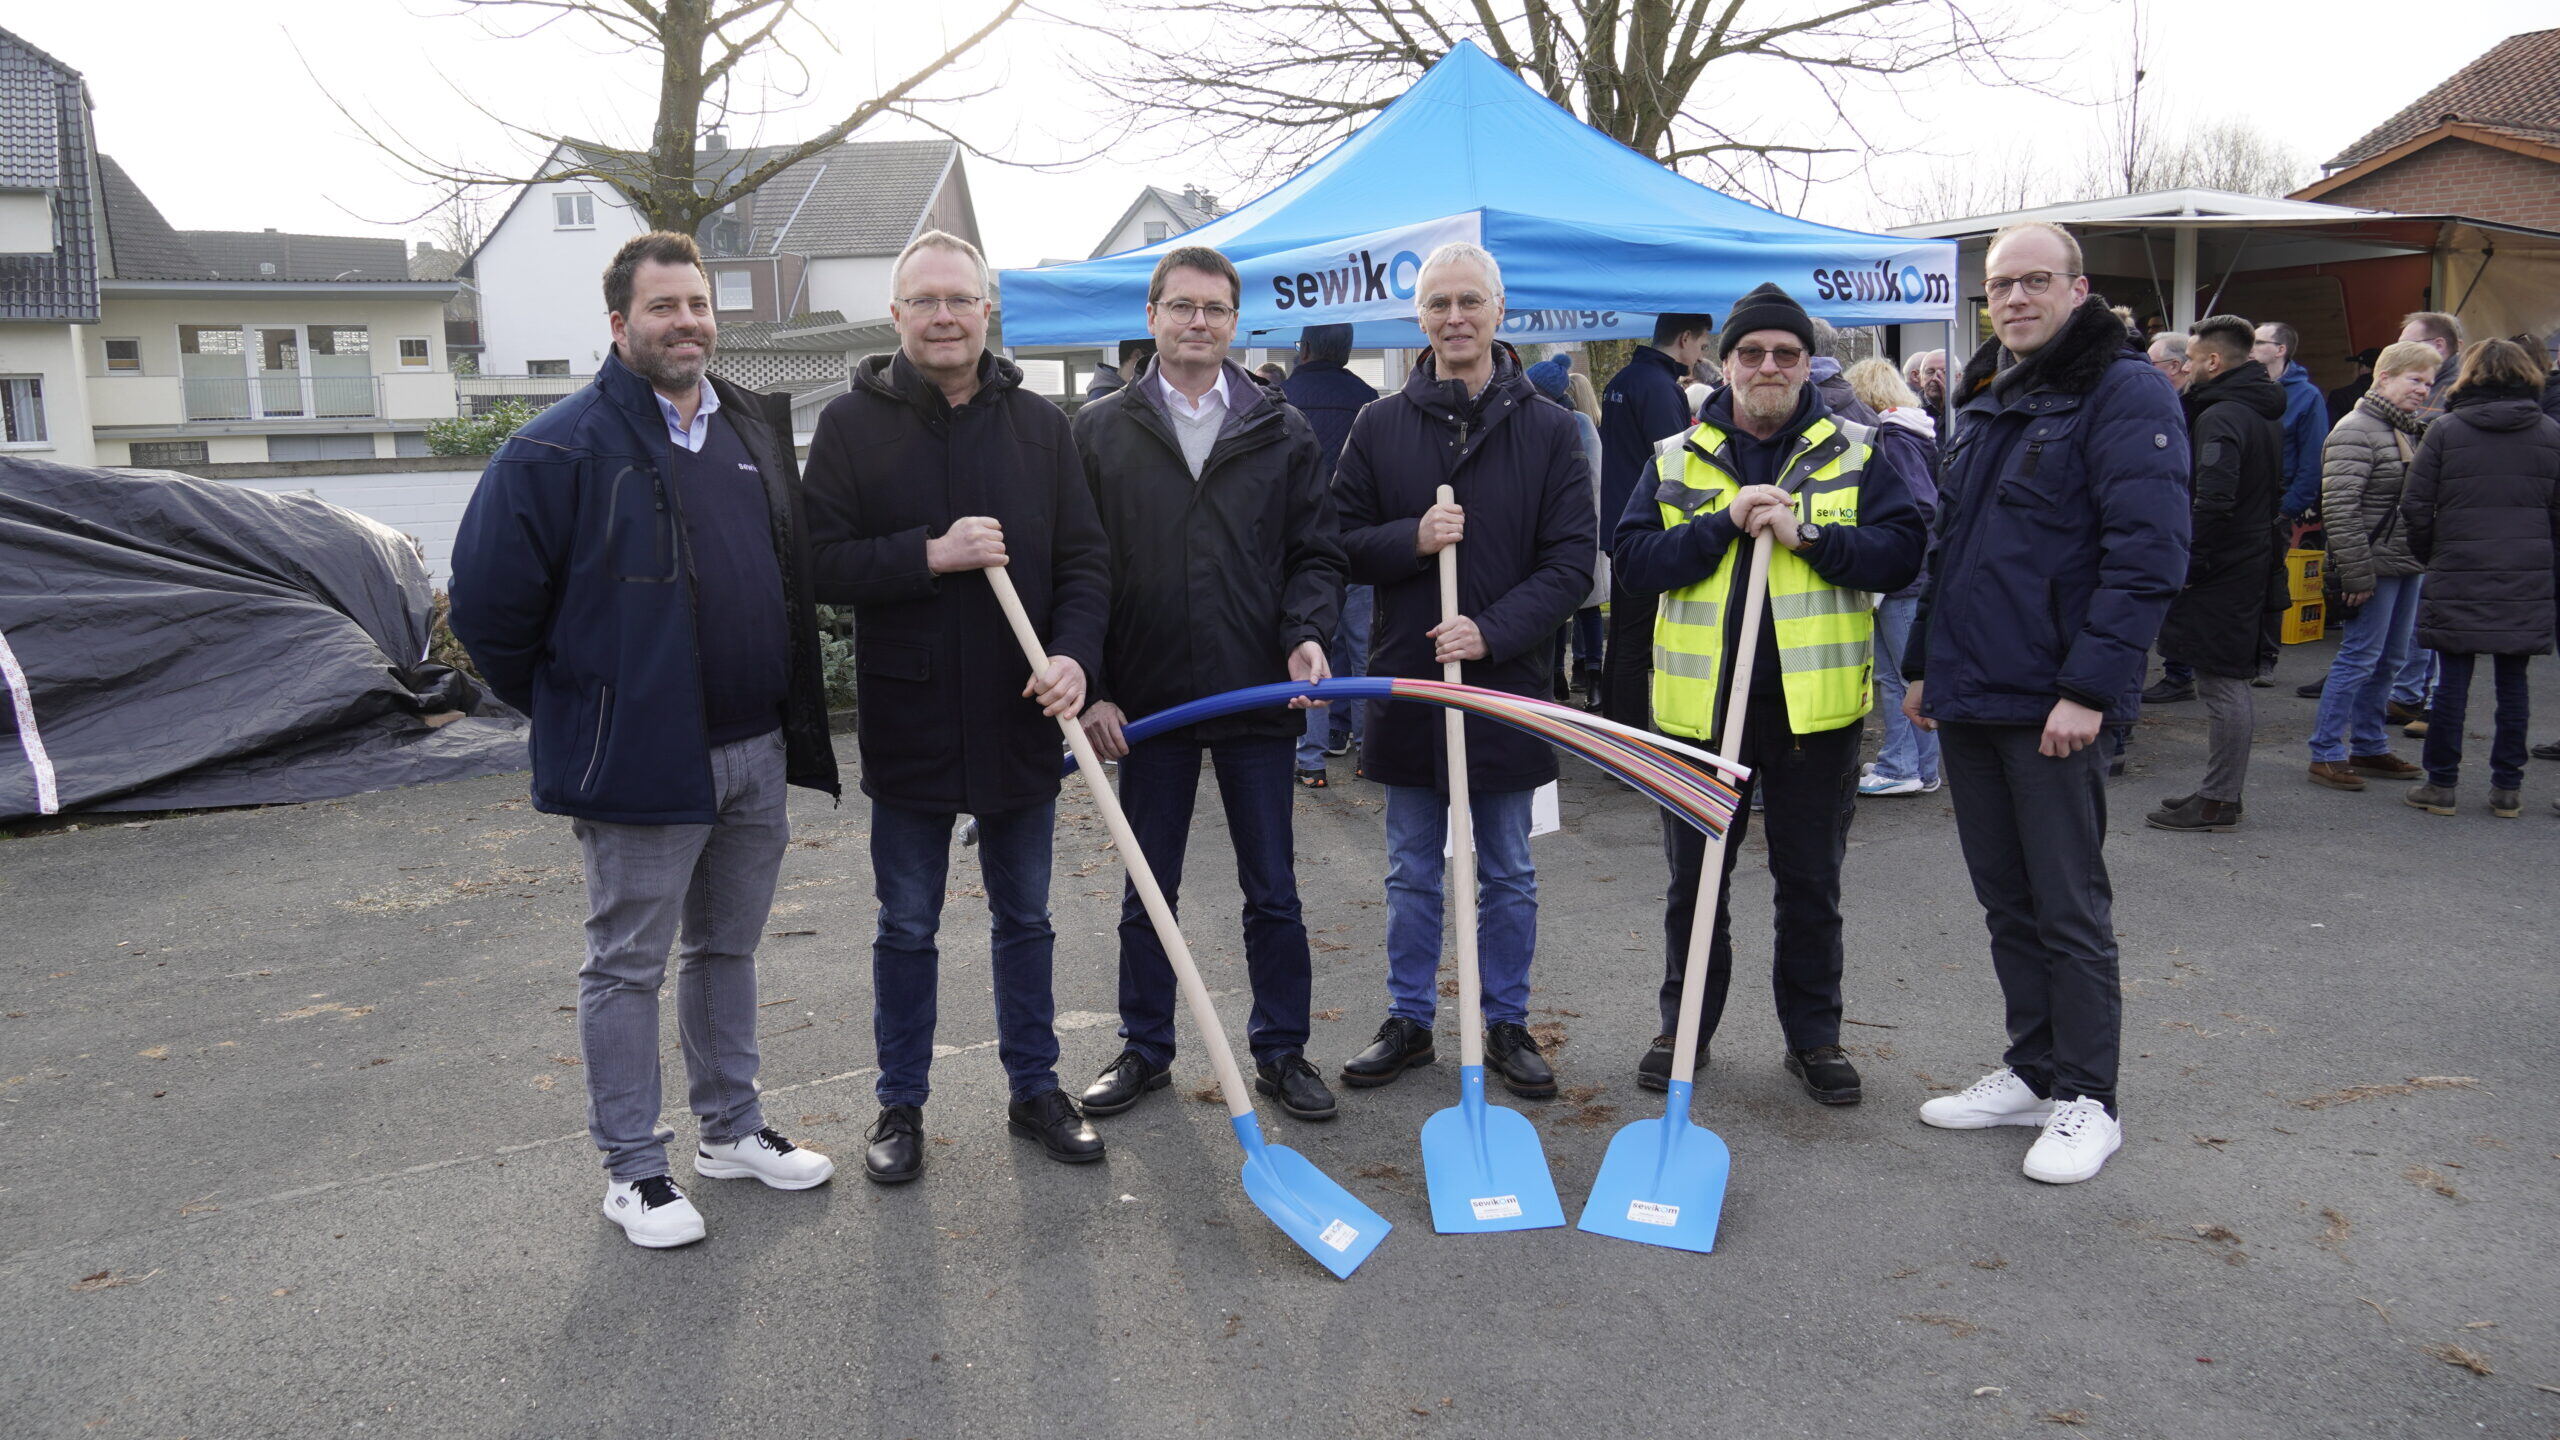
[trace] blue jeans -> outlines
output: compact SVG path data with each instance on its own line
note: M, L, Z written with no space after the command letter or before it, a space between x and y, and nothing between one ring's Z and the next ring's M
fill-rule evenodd
M1578 609L1570 624L1573 656L1572 671L1586 678L1586 688L1596 688L1604 668L1605 618L1601 606L1593 605Z
M874 1088L882 1106L926 1103L938 1008L938 927L945 891L954 814L914 810L875 800L872 807L870 846L879 911L873 952L875 1044L881 1071ZM1054 938L1048 908L1055 801L978 817L978 853L991 921L991 955L999 1053L1014 1101L1025 1100L1058 1088L1052 969Z
M1389 1013L1429 1028L1435 1017L1442 943L1447 797L1430 788L1390 786L1387 797ZM1537 917L1536 878L1529 850L1532 790L1472 794L1471 808L1478 873L1478 945L1485 1023L1526 1023L1529 970L1535 945Z
M2323 688L2309 745L2314 762L2337 763L2356 757L2391 753L2385 727L2385 707L2410 648L2417 615L2418 576L2377 577L2372 597L2347 615L2338 652Z
M2389 697L2409 709L2426 710L2437 685L2440 667L2437 652L2412 645L2407 648L2406 657L2395 674ZM2408 607L2408 624L2414 629L2424 578L2421 574L2410 579L2410 590L2405 602Z
M2479 654L2444 652L2439 654L2440 678L2433 697L2421 758L2429 784L2450 789L2458 782L2469 689ZM2528 756L2529 694L2526 681L2529 656L2500 654L2485 657L2493 661L2495 706L2492 745L2489 758L2493 789L2519 790Z
M1208 743L1162 736L1135 745L1119 764L1119 795L1143 854L1176 912L1204 748L1209 752L1229 828L1244 902L1242 926L1253 1001L1247 1033L1253 1057L1264 1064L1303 1051L1310 1031L1310 953L1294 876L1290 743L1286 738L1246 738ZM1169 1065L1175 1054L1176 982L1168 959L1134 886L1126 882L1119 931L1119 1003L1125 1042L1157 1065Z
M758 1092L757 995L754 955L789 839L783 736L777 731L714 748L709 757L718 810L713 824L643 825L576 820L588 888L587 959L579 974L578 1022L589 1103L589 1128L611 1178L628 1183L667 1173L666 1147L674 1133L661 1123L660 997L670 946L681 936L677 1010L690 1104L705 1142L728 1143L764 1128Z
M1932 781L1939 779L1939 742L1936 732L1921 730L1904 715L1902 707L1908 684L1901 671L1918 603L1917 597L1885 599L1876 613L1876 670L1882 693L1884 713L1884 738L1875 770L1881 778Z
M1337 626L1328 649L1328 663L1334 678L1358 678L1365 675L1374 603L1374 588L1366 585L1346 586ZM1362 735L1365 702L1336 703L1307 710L1305 730L1296 748L1296 766L1301 769L1323 769L1329 736L1339 735L1356 744Z

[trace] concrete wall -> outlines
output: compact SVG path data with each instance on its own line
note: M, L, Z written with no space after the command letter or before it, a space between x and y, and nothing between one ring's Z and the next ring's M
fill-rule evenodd
M421 543L430 575L440 588L450 575L453 542L460 518L478 482L484 460L476 457L430 457L415 459L287 463L217 464L188 467L188 473L274 493L307 493L416 537Z
M566 360L573 374L593 374L611 343L601 288L602 274L621 244L647 228L638 213L606 187L590 181L531 186L478 253L475 268L482 306L483 374L524 375L529 360ZM592 196L596 223L592 230L557 229L554 194L583 190Z
M2407 213L2456 213L2481 219L2549 229L2560 229L2560 164L2460 139L2445 139L2317 197L2319 203L2392 210Z
M89 328L60 323L0 323L0 376L32 376L41 379L46 438L41 444L10 445L0 438L0 447L12 454L64 464L83 465L94 463L87 370L81 350Z

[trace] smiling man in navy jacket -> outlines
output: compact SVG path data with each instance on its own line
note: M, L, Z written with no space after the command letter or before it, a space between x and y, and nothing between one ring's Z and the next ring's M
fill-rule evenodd
M828 1180L833 1163L768 1128L759 1107L754 954L789 838L784 796L789 783L836 792L787 405L706 376L717 333L708 281L692 238L657 231L626 242L603 277L614 347L591 386L537 416L506 443L484 473L457 534L450 621L497 695L532 718L533 797L539 810L574 817L591 905L577 1007L591 1130L611 1176L603 1212L637 1244L659 1249L703 1238L703 1218L669 1178L661 1110L658 999L669 948L682 930L680 1025L692 1109L702 1122L694 1173L802 1190Z

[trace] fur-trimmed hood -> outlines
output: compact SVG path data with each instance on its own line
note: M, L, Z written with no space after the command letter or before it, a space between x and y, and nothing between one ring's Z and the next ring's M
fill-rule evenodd
M2092 292L2074 312L2053 341L2023 362L2009 353L1996 336L1984 342L1965 367L1957 392L1961 400L1969 400L1994 380L2015 369L2022 370L2010 383L2022 390L2039 388L2083 395L2093 392L2110 363L2134 349L2128 333L2103 296Z

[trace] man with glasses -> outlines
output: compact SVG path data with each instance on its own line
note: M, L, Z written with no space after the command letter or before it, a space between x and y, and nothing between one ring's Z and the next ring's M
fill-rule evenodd
M1693 430L1659 456L1617 522L1614 561L1629 592L1660 597L1649 714L1656 730L1725 753L1732 717L1749 710L1740 760L1755 772L1740 788L1765 800L1767 861L1776 887L1773 983L1789 1072L1823 1105L1856 1105L1862 1081L1840 1044L1844 957L1839 882L1855 800L1862 720L1873 702L1874 624L1870 596L1904 588L1920 574L1927 527L1904 473L1874 427L1834 415L1813 375L1817 324L1776 285L1762 285L1736 303L1721 334L1724 379ZM1706 836L1666 813L1662 834L1671 877L1664 917L1665 976L1658 994L1662 1028L1636 1067L1639 1085L1660 1091L1668 1084ZM1729 885L1719 890L1705 977L1698 1069L1723 1011L1732 963ZM1754 536L1773 537L1767 601L1757 636L1739 634ZM1729 877L1752 816L1748 802L1737 807L1721 863ZM1732 695L1729 682L1745 643L1755 647L1750 693Z
M1009 1083L1009 1125L1062 1163L1100 1160L1105 1146L1058 1085L1048 894L1061 745L1055 717L1077 715L1100 660L1111 585L1105 543L1063 413L1022 386L1020 369L985 349L991 286L983 258L966 240L931 230L911 241L892 267L892 314L901 348L858 364L850 391L825 407L811 449L808 484L819 600L856 608L857 723L878 914L872 958L880 1114L868 1137L866 1175L883 1185L915 1179L924 1164L922 1121L937 1018L938 929L956 815L973 815L991 931L997 1052ZM983 571L1003 567L1050 652L1036 675L1026 662Z
M1444 662L1461 662L1464 683L1537 698L1549 695L1554 635L1592 587L1597 531L1588 464L1572 413L1539 397L1514 351L1495 337L1504 314L1500 268L1481 247L1457 241L1434 250L1416 276L1416 312L1431 348L1399 389L1356 417L1332 487L1352 582L1377 586L1371 675L1440 679ZM1342 1068L1353 1087L1386 1085L1411 1067L1431 1063L1443 928L1443 885L1448 803L1443 718L1433 707L1375 702L1367 714L1366 775L1387 786L1389 1013L1374 1042ZM1506 727L1468 718L1465 731L1479 882L1479 932L1487 1065L1515 1096L1551 1098L1557 1081L1525 1024L1537 920L1536 879L1528 844L1532 792L1559 774L1550 746ZM1458 544L1459 616L1443 621L1437 571L1441 550ZM1453 487L1453 503L1436 501L1439 486Z
M1104 656L1082 724L1101 758L1119 760L1120 797L1145 858L1176 908L1204 754L1216 775L1244 901L1242 924L1253 1002L1247 1027L1258 1089L1301 1120L1332 1119L1336 1101L1302 1051L1310 1034L1310 955L1294 873L1292 810L1294 749L1305 718L1294 709L1259 709L1201 722L1130 745L1124 724L1192 700L1257 685L1326 680L1343 570L1317 439L1306 418L1226 356L1237 328L1240 280L1233 264L1212 248L1171 249L1152 273L1146 317L1157 348L1153 365L1076 415L1072 431L1108 543L1114 585ZM1134 885L1125 885L1118 940L1123 1049L1081 1096L1087 1115L1116 1115L1167 1083L1176 1046L1174 973Z
M2148 362L2178 391L2182 392L2186 389L2190 372L2189 342L2186 336L2164 332L2152 338L2147 351Z
M1986 292L1995 333L1971 359L1955 388L1955 431L1942 478L1936 550L1906 659L1906 714L1939 731L1960 841L1989 932L1992 958L2006 1001L2007 1063L1962 1092L1924 1103L1919 1118L1940 1128L2041 1127L2023 1162L2027 1177L2054 1184L2092 1179L2122 1141L2115 1106L2122 1005L2109 882L2102 855L2107 819L2100 727L2135 717L2144 657L2187 573L2189 512L2187 435L2175 393L2086 280L2078 241L2058 225L2032 221L1999 231L1986 256Z

